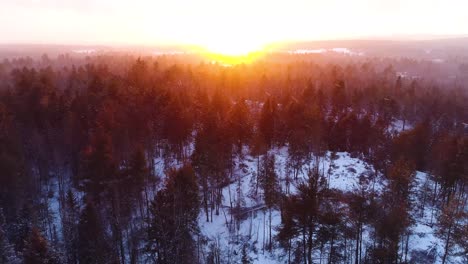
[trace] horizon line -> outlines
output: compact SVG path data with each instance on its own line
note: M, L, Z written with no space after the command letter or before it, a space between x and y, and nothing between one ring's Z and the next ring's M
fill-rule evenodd
M406 34L401 34L397 35L375 36L363 36L339 38L313 39L307 39L285 40L268 42L263 46L268 46L280 44L316 43L321 42L346 41L377 41L400 42L436 41L439 40L452 40L468 38L468 34L422 34L418 35ZM194 43L188 43L173 41L174 42L165 41L148 43L144 42L138 43L111 42L107 43L103 42L97 43L86 42L82 43L60 42L46 42L10 41L2 42L0 39L0 46L60 46L67 47L71 46L90 47L122 48L137 47L143 48L160 47L171 47L178 46L181 48L194 47L196 48L203 47L203 45Z

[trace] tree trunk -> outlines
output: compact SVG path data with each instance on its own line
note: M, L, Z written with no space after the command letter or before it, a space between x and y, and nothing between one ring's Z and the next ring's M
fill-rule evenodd
M268 243L269 250L271 253L272 247L272 216L271 207L269 210L269 245Z
M445 264L448 254L449 245L450 241L451 234L452 224L450 224L447 232L447 236L444 249L444 254L442 260L442 264Z
M206 222L209 222L209 216L208 199L208 193L206 180L206 176L201 176L205 178L203 178L203 203L205 208L206 218Z
M355 257L355 264L359 264L359 247L360 235L359 226L357 232L356 236L356 240Z
M334 242L334 234L332 234L332 237L330 243L330 249L328 261L328 264L332 263L333 250Z
M404 262L407 263L407 257L409 249L409 239L410 235L408 231L407 233L406 242L405 249L405 253Z
M305 232L305 228L303 228L303 234L302 232L303 239L302 237L303 248L303 252L304 264L307 264L307 256L306 243Z
M259 181L260 165L260 155L257 155L257 171L256 180L255 193L255 197L257 197L259 185Z
M266 226L265 228L266 224L266 215L264 210L264 215L263 228L263 232L262 247L263 253L265 250L265 240Z
M313 233L312 235L312 230L309 230L307 245L308 245L308 249L307 256L309 264L312 264L312 237Z

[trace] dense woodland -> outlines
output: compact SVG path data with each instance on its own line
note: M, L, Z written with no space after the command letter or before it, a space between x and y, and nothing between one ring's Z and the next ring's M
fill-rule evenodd
M407 59L387 59L345 56L299 55L273 55L253 63L229 66L199 60L189 55L145 57L117 54L106 54L81 58L64 55L54 57L5 59L0 65L0 263L170 263L238 263L224 257L216 243L200 234L199 221L213 221L213 217L221 214L224 187L237 181L233 170L248 156L256 160L256 176L249 192L261 200L271 230L262 250L281 252L280 263L434 263L434 257L422 256L418 259L409 256L408 241L413 223L426 210L432 210L434 229L444 246L439 258L444 264L456 259L468 263L468 85L462 74L457 79L440 78L430 62ZM319 170L321 158L328 153L346 152L372 165L372 174L359 176L360 187L352 191L343 192L329 187L327 176ZM285 147L287 151L287 174L279 177L275 164L276 155L270 150ZM436 184L416 193L412 184L416 171L425 172ZM230 205L229 231L235 233L237 223L245 220L238 214L244 207L238 199ZM243 264L252 262L249 244L245 243L238 255ZM378 193L371 186L375 178L386 182L385 189ZM280 211L281 224L272 227L271 215L274 210ZM402 125L398 131L390 129L396 122Z

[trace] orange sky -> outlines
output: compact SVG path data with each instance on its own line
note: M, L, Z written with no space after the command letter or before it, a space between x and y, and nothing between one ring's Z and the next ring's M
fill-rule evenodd
M0 43L44 43L67 44L153 44L172 43L201 45L212 50L224 49L239 50L255 49L273 41L384 37L390 37L398 35L447 35L468 34L468 0L326 0L289 0L285 1L271 0L202 0L194 1L172 0L168 1L150 0L1 0L0 5Z

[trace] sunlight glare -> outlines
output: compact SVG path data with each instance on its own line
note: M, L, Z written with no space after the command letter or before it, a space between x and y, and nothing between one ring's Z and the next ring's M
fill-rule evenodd
M254 61L260 57L264 52L264 45L257 42L251 42L247 39L240 38L236 40L230 39L220 38L207 42L206 44L202 44L203 53L207 55L209 59L218 62L222 63L224 65L232 65L244 63L250 63Z
M226 40L226 39L221 38L219 39L215 39L207 43L202 45L207 51L215 54L219 54L233 56L243 56L253 52L261 51L263 49L263 45L255 42L250 42L249 40L243 39L234 40L230 39Z

